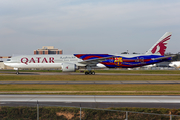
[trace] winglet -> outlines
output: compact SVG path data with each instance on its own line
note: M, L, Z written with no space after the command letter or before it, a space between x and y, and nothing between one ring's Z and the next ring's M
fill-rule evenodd
M169 43L170 38L172 35L172 33L171 32L167 32L155 43L157 44L155 44L145 53L148 54L160 55L164 56L165 50L166 52L168 41Z

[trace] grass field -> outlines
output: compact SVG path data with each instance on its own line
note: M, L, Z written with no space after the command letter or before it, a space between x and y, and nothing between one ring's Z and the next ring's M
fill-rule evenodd
M152 84L154 85L148 84L137 84L129 84L127 85L120 84L116 85L0 85L0 90L1 94L5 93L20 94L24 94L28 93L35 94L39 93L48 94L67 94L86 95L180 95L180 86L179 84L175 85L169 84ZM152 71L146 70L142 71L134 70L130 71L124 70L112 70L108 71L106 70L104 71L100 70L95 72L110 73L126 73L141 74L139 75L84 75L82 72L82 75L12 75L14 74L6 75L0 74L0 80L16 80L21 81L30 80L28 81L35 80L45 80L52 81L50 80L67 81L99 81L104 80L102 81L108 80L106 81L117 80L180 80L180 71L174 70L171 71L167 70L166 71L162 70L157 71L151 70ZM175 74L173 75L168 75L170 74ZM38 72L40 71L35 71Z
M50 80L67 81L89 81L87 80L94 81L100 81L109 80L107 81L116 80L180 80L180 75L0 75L0 80L24 80Z
M27 93L40 93L59 94L69 94L88 95L126 95L124 94L131 95L165 95L163 94L170 95L180 95L180 85L157 85L143 85L137 85L132 84L128 85L0 85L0 92L3 93L3 92L6 93L6 92L11 93Z
M180 70L95 70L96 73L126 73L141 74L180 74Z

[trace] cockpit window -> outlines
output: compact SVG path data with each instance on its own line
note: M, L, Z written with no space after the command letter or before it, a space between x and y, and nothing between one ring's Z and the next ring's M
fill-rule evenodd
M7 61L11 61L11 59L7 59Z

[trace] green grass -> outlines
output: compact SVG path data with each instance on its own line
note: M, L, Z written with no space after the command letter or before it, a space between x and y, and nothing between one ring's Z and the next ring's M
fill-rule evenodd
M29 92L31 91L32 93L44 91L55 94L65 94L92 95L122 95L126 94L141 95L166 95L180 95L180 85L153 85L135 85L131 84L129 85L0 85L0 92L7 92L11 93L16 92L25 92L23 93Z
M135 85L131 84L125 85L120 84L116 85L0 85L0 91L2 94L6 92L12 93L13 94L17 94L14 92L25 92L19 94L25 94L28 92L33 92L30 94L36 94L36 92L40 92L41 91L45 93L43 94L64 94L85 95L180 95L180 86L178 83L177 85L173 84L168 84L162 85L152 84ZM62 81L101 81L130 80L180 80L180 75L167 75L170 74L179 74L180 72L175 70L170 71L158 70L160 71L152 70L151 71L145 70L146 71L133 70L129 71L125 70L99 70L95 72L107 73L105 72L112 73L126 73L141 74L139 75L124 75L126 74L120 75L84 75L82 72L82 75L12 75L14 74L6 75L0 74L0 79L1 81L10 80L23 81L30 80L28 81L39 80L46 80L51 81L55 80ZM152 74L157 74L155 75L151 75Z
M126 73L141 74L180 74L180 70L120 70L114 69L116 70L95 70L96 73Z
M180 91L180 87L179 83L178 85L159 85L155 84L151 85L147 84L143 85L126 84L122 85L123 84L119 84L117 85L0 85L0 91Z

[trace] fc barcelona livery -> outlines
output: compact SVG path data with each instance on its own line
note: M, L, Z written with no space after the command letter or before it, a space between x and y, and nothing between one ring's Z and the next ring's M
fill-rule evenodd
M83 67L89 71L84 72L86 73L84 74L95 74L95 72L91 70L93 69L91 68L95 68L98 66L112 68L131 68L143 66L161 62L171 60L172 56L164 56L164 54L167 48L167 45L169 41L172 34L171 32L166 32L148 51L144 54L119 54L121 55L113 54L82 54L62 55L29 55L19 56L13 57L7 60L4 64L8 66L15 67L13 68L17 70L17 74L19 73L17 69L26 68L62 68L62 71L68 72L72 72L80 68L81 67Z

